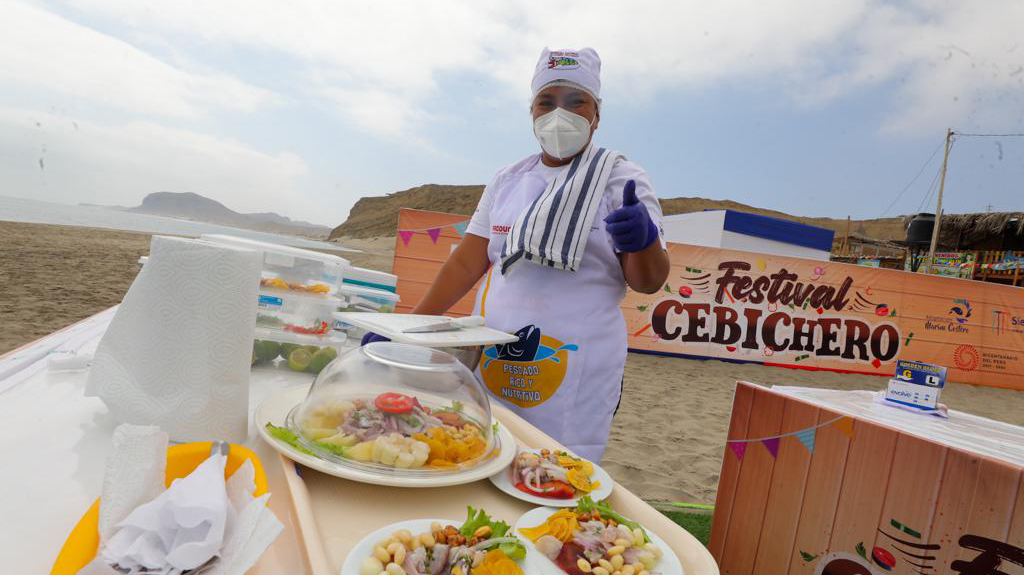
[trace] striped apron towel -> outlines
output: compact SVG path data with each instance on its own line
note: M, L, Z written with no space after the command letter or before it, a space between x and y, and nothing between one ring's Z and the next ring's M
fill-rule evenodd
M521 213L511 228L501 254L501 269L503 276L517 263L525 260L558 269L577 271L583 259L583 250L613 167L616 161L622 157L620 152L589 146L562 169L543 193L526 209Z

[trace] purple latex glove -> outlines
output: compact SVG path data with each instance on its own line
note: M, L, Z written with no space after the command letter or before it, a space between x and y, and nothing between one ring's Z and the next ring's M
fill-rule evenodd
M606 229L611 236L614 246L618 251L628 253L642 251L659 238L658 228L651 219L645 206L638 200L635 189L636 185L634 180L629 180L624 187L623 196L623 206L615 210L605 217Z
M387 342L391 341L390 339L380 335L373 332L368 332L361 338L361 346L365 345L372 342L382 341Z

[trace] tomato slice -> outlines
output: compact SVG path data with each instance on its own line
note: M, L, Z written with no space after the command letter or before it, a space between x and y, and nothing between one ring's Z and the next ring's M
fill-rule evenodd
M570 499L575 497L575 492L571 485L561 481L555 480L544 482L540 485L541 490L537 491L523 482L519 482L515 485L517 489L527 493L541 497L560 499Z
M379 395L375 400L375 407L381 412L401 414L413 412L413 408L418 402L413 398L402 394L391 392L387 392Z

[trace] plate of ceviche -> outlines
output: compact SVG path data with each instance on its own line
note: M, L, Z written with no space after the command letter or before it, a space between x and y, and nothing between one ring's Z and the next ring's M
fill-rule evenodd
M254 415L254 422L261 436L271 447L292 460L327 474L365 483L401 487L437 487L464 484L486 478L507 467L514 457L515 440L507 428L495 421L487 426L459 421L461 427L453 424L456 414L432 410L431 421L436 420L436 425L424 431L396 419L417 417L416 425L428 427L427 414L392 413L396 408L390 404L399 401L412 402L414 398L394 393L353 401L348 400L315 406L311 413L317 427L310 427L306 420L298 421L298 433L287 422L305 397L309 386L294 386L276 392L261 402ZM485 435L490 437L489 447L485 446Z
M515 524L514 533L523 540L527 550L528 569L548 575L554 575L560 571L568 575L685 575L681 563L667 543L655 534L616 512L605 502L596 502L589 497L583 497L576 508L538 508L525 513Z
M469 507L466 520L423 519L403 521L386 526L369 534L348 552L340 571L340 575L525 575L522 564L528 552L521 539L513 536L508 523L489 517L485 511Z
M608 473L597 465L563 450L525 449L519 452L509 467L489 478L494 485L507 494L533 504L554 507L575 507L580 497L588 496L596 500L603 500L611 494L614 482Z

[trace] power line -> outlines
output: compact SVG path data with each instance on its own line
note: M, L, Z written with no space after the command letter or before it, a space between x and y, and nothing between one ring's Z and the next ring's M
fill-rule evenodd
M904 194L917 180L934 158L938 151L942 148L944 141L940 141L939 143L928 158L921 167L914 177L910 180L893 200L883 213L878 217L882 218L888 213Z
M991 134L967 133L954 132L953 135L957 137L1024 137L1024 133Z
M937 185L941 172L941 166L933 178L932 182L930 183L929 187L925 196L922 200L918 207L917 212L920 212L930 199L932 195L937 189ZM951 143L951 150L952 148L952 141Z

